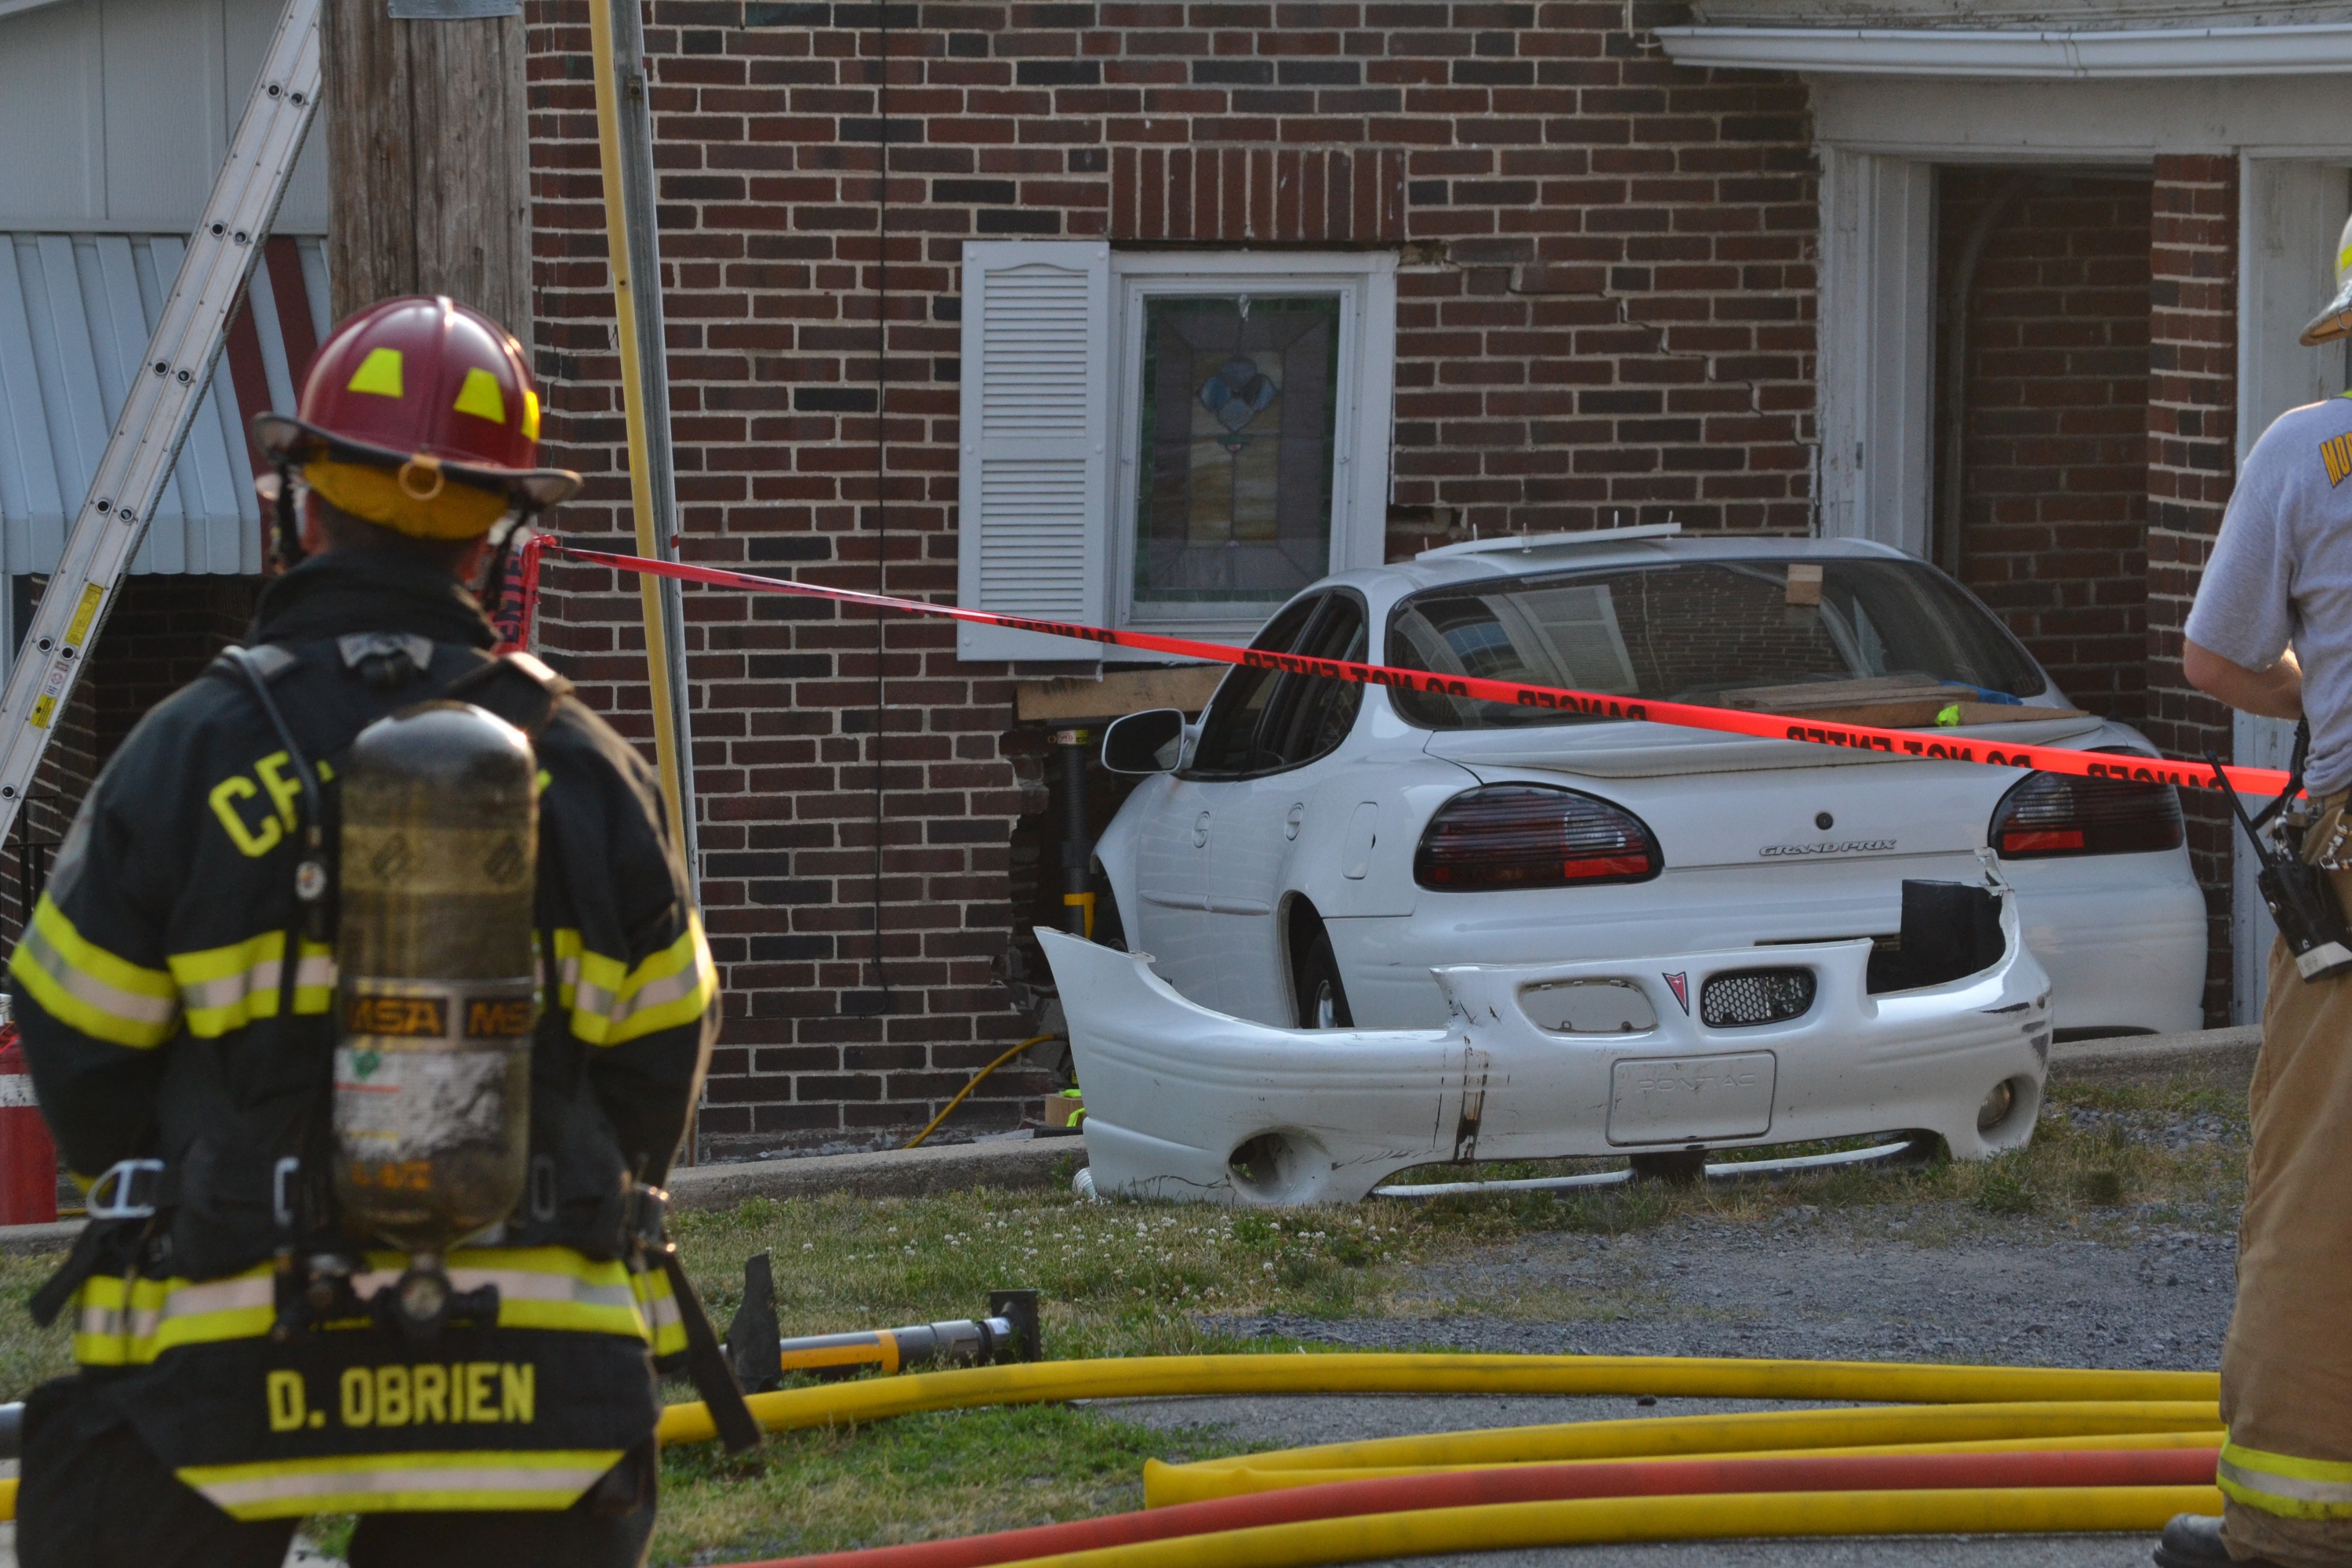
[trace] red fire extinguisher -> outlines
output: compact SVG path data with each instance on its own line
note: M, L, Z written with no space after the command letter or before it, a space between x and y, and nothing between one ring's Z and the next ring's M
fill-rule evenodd
M55 1145L37 1104L16 1024L0 1024L0 1224L48 1223L58 1219L58 1159Z

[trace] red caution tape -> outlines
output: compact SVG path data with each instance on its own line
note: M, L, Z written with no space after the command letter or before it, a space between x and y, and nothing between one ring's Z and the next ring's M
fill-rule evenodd
M1159 635L1010 616L575 547L550 539L533 539L525 549L525 571L535 582L536 554L541 549L583 563L746 592L791 595L877 609L995 626L1180 657L1445 695L1716 732L2048 773L2204 789L2218 788L2210 765L2041 745L1992 743L1978 739L1792 718L1675 702L1638 700L1576 690L1346 661L1326 660ZM2283 770L2227 766L2222 771L2236 792L2273 796L2286 786Z

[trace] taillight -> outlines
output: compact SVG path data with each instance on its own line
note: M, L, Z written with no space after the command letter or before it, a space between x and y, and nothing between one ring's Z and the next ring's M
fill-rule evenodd
M1432 820L1416 852L1414 869L1417 883L1431 889L1459 890L1633 882L1655 878L1664 864L1654 836L1638 818L1604 800L1560 789L1524 785L1497 785L1472 790L1449 801Z
M2002 798L1991 819L1989 840L2000 858L2013 859L2168 850L2184 843L2183 821L2175 789L2171 785L2037 773L2020 782Z

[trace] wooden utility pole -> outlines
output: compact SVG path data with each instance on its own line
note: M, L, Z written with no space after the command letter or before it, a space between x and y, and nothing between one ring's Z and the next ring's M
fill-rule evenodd
M328 141L330 227L327 247L333 313L338 320L379 299L404 294L446 294L499 321L529 348L530 342L530 216L523 26L520 15L482 16L482 0L409 0L392 8L476 13L457 19L394 19L384 0L324 0L322 119Z

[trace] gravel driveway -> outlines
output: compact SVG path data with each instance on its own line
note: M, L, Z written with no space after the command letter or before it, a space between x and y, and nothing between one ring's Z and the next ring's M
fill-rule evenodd
M1427 1316L1380 1320L1321 1320L1292 1316L1202 1319L1202 1327L1364 1348L1879 1360L2079 1366L2214 1368L2232 1304L2234 1242L2210 1230L2121 1221L2095 1237L2064 1226L1927 1212L1829 1214L1799 1210L1774 1226L1693 1223L1675 1231L1610 1238L1570 1234L1538 1235L1422 1274ZM1774 1407L1755 1402L1673 1400L1365 1396L1120 1402L1120 1418L1166 1429L1210 1426L1231 1437L1283 1446L1507 1425ZM1624 1564L1631 1568L1855 1568L1895 1563L1979 1568L2138 1568L2149 1544L2136 1535L1674 1543L1527 1551L1414 1560L1429 1568L1533 1568L1539 1564ZM1462 1297L1618 1303L1615 1310L1584 1321L1553 1321L1447 1310ZM1945 1245L1921 1245L1912 1234L1969 1233Z

